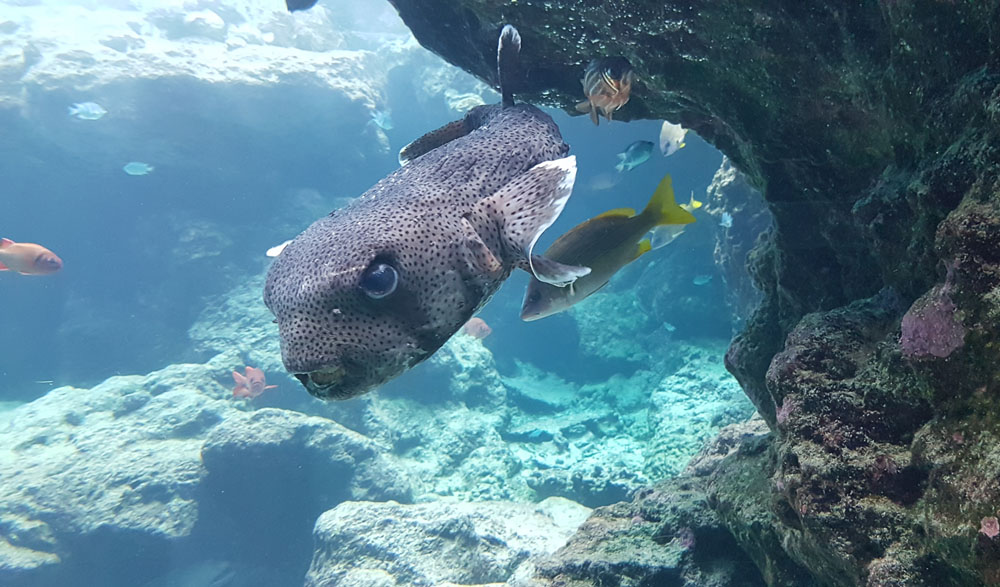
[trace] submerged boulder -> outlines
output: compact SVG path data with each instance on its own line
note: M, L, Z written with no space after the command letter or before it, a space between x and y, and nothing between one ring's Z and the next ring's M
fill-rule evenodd
M504 502L440 502L410 505L394 503L347 502L323 514L315 525L316 550L306 581L307 587L331 587L343 585L429 586L450 583L465 585L497 584L511 580L530 579L533 561L558 549L587 516L589 509L562 498L551 498L536 505Z

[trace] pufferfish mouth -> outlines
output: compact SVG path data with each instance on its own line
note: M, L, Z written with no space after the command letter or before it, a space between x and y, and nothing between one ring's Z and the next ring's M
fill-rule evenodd
M347 384L347 371L342 367L338 366L305 373L293 374L303 385L311 395L324 400L338 400L347 399L362 394L366 389L357 389L358 386Z

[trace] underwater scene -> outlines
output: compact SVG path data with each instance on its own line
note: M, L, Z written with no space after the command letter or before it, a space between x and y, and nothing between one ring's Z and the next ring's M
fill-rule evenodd
M654 2L419 0L0 0L0 334L0 587L777 586L1000 586L1000 331L1000 2L868 0L843 5L813 0Z

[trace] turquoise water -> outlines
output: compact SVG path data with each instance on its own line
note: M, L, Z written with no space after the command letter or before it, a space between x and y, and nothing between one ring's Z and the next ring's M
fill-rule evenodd
M662 120L602 123L547 107L579 162L576 188L563 214L540 240L540 251L577 223L613 208L644 206L664 173L672 174L678 202L704 201L684 235L626 267L603 289L566 312L528 324L517 319L528 275L517 271L479 315L492 330L483 340L459 333L429 360L366 396L333 404L314 399L282 367L277 329L260 296L270 248L294 237L316 219L345 204L397 167L398 149L479 104L499 102L497 92L418 46L388 4L373 0L294 13L262 0L248 3L0 2L0 150L5 180L0 237L43 245L61 257L64 268L51 276L0 273L0 305L5 343L0 367L0 585L302 585L308 570L310 584L409 584L432 574L377 564L356 565L330 545L349 541L346 529L390 524L427 529L422 517L387 503L456 508L458 520L487 500L481 511L538 531L523 552L551 552L593 508L629 498L637 489L677 473L720 427L749 418L754 410L721 363L730 335L747 313L732 293L749 281L718 256L735 237L751 243L760 227L720 226L721 214L736 210L717 176L723 157L694 134L669 158L657 152L630 172L615 172L616 155L638 139L656 142ZM274 389L250 399L233 398L233 370L260 367ZM70 115L72 104L98 103L104 115ZM478 577L504 582L502 564Z

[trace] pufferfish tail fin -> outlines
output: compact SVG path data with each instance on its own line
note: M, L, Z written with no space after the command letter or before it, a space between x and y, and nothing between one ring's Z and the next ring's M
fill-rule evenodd
M648 218L653 226L666 225L681 225L695 222L695 217L689 212L676 203L673 189L671 176L667 174L663 178L654 192L649 202L641 215Z

